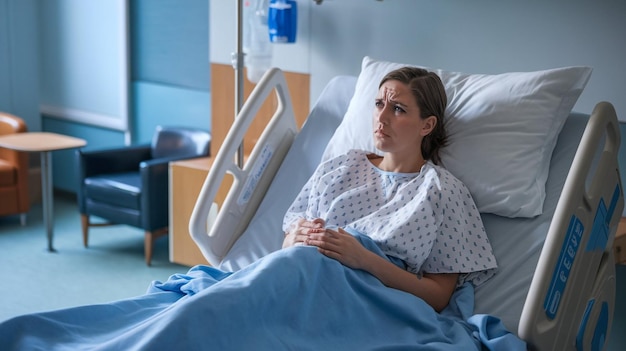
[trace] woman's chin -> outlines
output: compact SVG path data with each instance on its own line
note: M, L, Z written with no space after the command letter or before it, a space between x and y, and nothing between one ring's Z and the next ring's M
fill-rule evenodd
M383 142L377 138L374 141L374 145L375 149L379 151L380 152L385 152L386 150L386 143Z

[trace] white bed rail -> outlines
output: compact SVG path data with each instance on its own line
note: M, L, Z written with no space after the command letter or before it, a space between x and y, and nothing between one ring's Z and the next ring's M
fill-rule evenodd
M603 350L610 331L615 297L615 270L612 252L612 246L618 222L624 207L624 201L617 160L620 142L620 134L618 122L613 106L607 102L601 102L594 108L569 172L544 244L522 313L518 333L528 343L531 350Z
M225 255L248 225L295 137L297 127L286 81L281 70L272 67L261 79L242 108L235 120L216 156L213 164L205 180L190 219L189 229L193 239L211 265L218 266ZM239 167L235 162L236 153L252 121L267 98L275 90L278 102L276 110L243 167ZM213 224L209 220L212 205L227 172L233 176L233 183L221 209L220 208Z

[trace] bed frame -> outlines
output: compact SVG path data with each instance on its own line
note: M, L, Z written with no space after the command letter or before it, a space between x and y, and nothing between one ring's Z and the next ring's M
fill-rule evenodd
M530 350L601 350L605 348L612 322L615 297L615 270L612 247L616 229L624 207L622 187L617 163L620 140L619 126L614 108L607 102L600 102L593 110L568 174L545 240L522 311L517 334L526 341ZM212 265L218 266L248 226L298 133L284 76L279 69L273 68L266 73L250 96L227 136L204 183L191 217L189 231L203 254ZM234 162L237 150L250 123L267 97L275 90L279 103L275 113L245 165L241 167ZM231 189L214 222L210 218L211 206L227 172L235 178Z
M566 349L587 350L602 350L610 332L615 299L615 263L612 247L618 223L624 208L623 193L617 161L620 142L619 124L613 106L607 102L600 102L594 108L573 161L545 241L522 313L518 332L519 336L533 345L541 345L541 349L549 350Z
M190 219L190 232L194 240L209 263L216 266L220 263L224 256L247 227L292 143L298 131L286 80L281 70L271 69L263 77L252 92L236 118L219 151L203 185ZM275 91L277 98L277 108L243 168L236 161L240 145L254 118L269 95ZM211 213L211 207L219 189L227 173L233 175L233 184L215 220L215 225L208 223L210 218L215 217ZM207 230L210 226L210 231L207 236Z

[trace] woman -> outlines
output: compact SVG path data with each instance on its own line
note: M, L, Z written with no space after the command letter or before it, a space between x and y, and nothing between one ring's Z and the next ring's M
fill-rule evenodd
M383 156L353 150L320 166L293 203L284 220L285 239L283 247L305 244L318 247L320 252L352 268L364 270L375 276L386 285L419 296L439 312L446 307L455 288L462 282L468 280L476 284L488 278L496 267L496 262L482 224L480 216L467 188L440 165L439 151L446 141L443 118L447 102L444 86L436 74L419 68L405 67L389 73L382 79L374 105L374 144ZM407 268L401 268L368 250L352 235L346 232L343 227L371 237L386 254L402 260ZM372 207L357 206L360 200L376 198ZM352 208L351 212L343 215L345 206Z

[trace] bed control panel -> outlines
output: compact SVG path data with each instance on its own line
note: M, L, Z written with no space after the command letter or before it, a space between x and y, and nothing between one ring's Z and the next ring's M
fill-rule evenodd
M572 216L568 227L567 238L563 243L563 245L558 262L553 274L548 293L544 302L544 309L549 319L554 319L558 310L571 270L572 266L581 243L584 231L584 227L580 219L576 216Z

